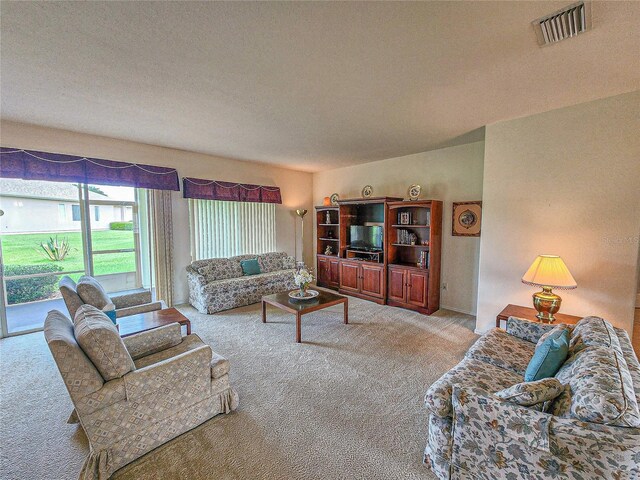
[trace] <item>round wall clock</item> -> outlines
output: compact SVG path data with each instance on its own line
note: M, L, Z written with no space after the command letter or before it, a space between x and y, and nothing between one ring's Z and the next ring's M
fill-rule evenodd
M330 197L330 201L331 205L338 205L339 196L337 193L333 193Z
M362 196L365 198L369 198L371 197L373 193L373 189L371 185L366 185L362 190Z
M417 200L419 198L421 191L421 186L416 184L410 186L408 191L409 199L413 201Z

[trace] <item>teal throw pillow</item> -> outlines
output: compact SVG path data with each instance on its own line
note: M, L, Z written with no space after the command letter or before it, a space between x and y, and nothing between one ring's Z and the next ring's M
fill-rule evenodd
M249 260L244 260L240 262L243 273L243 275L255 275L261 273L260 267L257 259L251 259Z
M116 322L117 318L117 314L115 309L111 310L105 311L104 312L109 319L115 324L118 322Z
M567 358L569 346L569 330L564 330L557 336L552 336L546 339L541 345L536 348L533 356L527 367L524 378L525 382L529 382L552 377L556 374Z

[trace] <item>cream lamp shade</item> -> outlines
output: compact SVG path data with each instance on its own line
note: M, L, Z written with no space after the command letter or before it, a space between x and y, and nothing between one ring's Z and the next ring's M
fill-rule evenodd
M560 289L573 289L577 288L577 283L564 262L559 256L553 255L539 255L534 261L522 278L523 283L534 286L549 287Z

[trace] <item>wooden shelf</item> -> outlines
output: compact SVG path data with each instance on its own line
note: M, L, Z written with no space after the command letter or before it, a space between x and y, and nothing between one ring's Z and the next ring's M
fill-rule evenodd
M321 223L317 225L322 226L336 226L336 227L340 225L338 224L333 224Z
M326 241L333 241L338 242L339 240L339 238L327 238L319 237L319 240Z
M431 226L429 225L407 225L393 224L395 225L391 225L391 227L400 228L431 228Z
M388 265L387 278L387 305L411 309L427 314L431 314L439 309L441 256L442 220L442 202L435 200L419 200L415 201L392 202L387 204L388 231L387 236L388 245L387 258ZM409 239L400 234L408 231L417 237L416 244L400 243L400 239L408 243ZM409 217L409 224L399 224L402 213ZM420 263L426 263L426 268L421 268ZM429 245L422 245L423 240Z
M403 247L418 248L422 248L429 249L430 246L428 245L415 245L407 244L393 243L392 245L396 247Z
M420 267L413 263L403 262L394 262L396 263L392 263L388 264L388 267L394 268L392 267L411 268L421 271L428 271L428 268L424 268Z

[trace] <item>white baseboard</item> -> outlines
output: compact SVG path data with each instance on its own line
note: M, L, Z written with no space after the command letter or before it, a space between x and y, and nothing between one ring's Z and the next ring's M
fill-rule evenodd
M475 312L467 311L454 307L447 306L445 305L441 305L440 308L452 311L459 313L465 314L473 316L477 316Z

